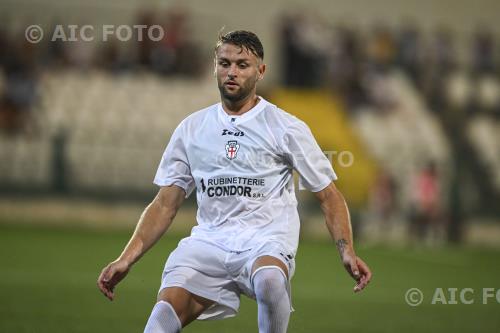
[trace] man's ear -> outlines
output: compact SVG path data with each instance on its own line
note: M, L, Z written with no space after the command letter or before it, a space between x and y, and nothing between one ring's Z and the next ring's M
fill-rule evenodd
M259 81L263 79L264 78L264 74L266 70L266 65L263 63L260 64L258 69L259 69L258 79Z
M214 57L213 66L214 64L213 71L213 76L216 77L217 69L217 61L216 57Z

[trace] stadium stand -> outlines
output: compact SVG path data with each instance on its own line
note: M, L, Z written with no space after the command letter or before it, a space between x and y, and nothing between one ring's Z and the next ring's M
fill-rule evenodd
M308 124L322 149L330 159L339 177L338 186L354 207L361 207L367 203L368 195L375 179L377 164L360 140L351 122L343 105L338 98L334 98L331 94L324 91L314 91L287 89L273 91L270 98L273 102L304 121Z
M497 188L500 188L500 126L495 120L483 115L473 118L467 128L469 137L484 164L488 167L489 171L493 176L493 181L496 185Z
M84 190L96 190L100 188L145 190L149 188L158 162L171 134L179 122L190 113L217 101L217 91L213 87L213 80L192 82L186 79L170 80L163 80L151 74L145 74L141 76L116 76L99 71L88 73L70 71L57 73L47 73L42 79L40 108L34 113L40 116L40 138L32 139L22 136L2 139L2 160L10 163L3 164L2 181L27 184L32 183L43 185L49 183L53 149L53 138L62 132L64 137L69 187Z
M498 112L500 108L499 67L495 52L496 25L491 22L476 32L467 10L448 22L430 18L426 9L416 14L415 20L396 22L397 15L384 11L377 20L363 6L359 7L359 15L367 15L363 21L340 20L342 5L337 3L333 12L317 13L291 8L284 13L278 5L261 17L265 24L256 31L264 42L269 70L260 92L281 107L305 120L310 125L324 150L349 151L354 154L355 165L346 172L337 165L343 190L352 201L362 206L377 175L386 173L395 179L398 199L405 205L410 201L411 178L428 162L436 163L444 191L450 178L463 179L453 171L457 164L463 166L478 188L482 200L499 194ZM193 111L219 100L213 79L208 75L214 34L220 26L219 16L213 14L221 4L214 4L208 13L191 4L183 9L172 5L162 9L135 12L135 6L126 7L130 22L155 23L167 26L170 33L158 43L139 43L119 44L51 43L29 44L23 39L0 29L0 44L7 45L0 51L0 97L23 97L15 112L33 117L31 130L26 131L15 123L1 122L0 184L12 187L32 186L99 191L98 187L115 191L152 189L151 178L170 135L180 120ZM252 18L236 16L233 22L254 27ZM393 9L400 15L408 9L395 1ZM13 111L2 101L0 108L2 116ZM106 15L123 16L110 7ZM82 61L82 46L88 58ZM46 30L53 23L45 22Z
M396 178L402 192L402 198L409 200L411 189L411 180L418 169L430 161L434 162L442 169L447 167L450 152L447 139L441 129L435 116L428 111L420 94L402 73L396 71L385 76L378 77L371 86L380 92L374 94L384 95L376 97L391 100L387 110L377 110L375 105L369 106L357 113L355 117L355 124L364 144L380 165Z

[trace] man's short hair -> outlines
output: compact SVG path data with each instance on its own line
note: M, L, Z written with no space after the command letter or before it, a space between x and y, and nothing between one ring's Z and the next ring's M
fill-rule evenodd
M215 47L215 52L223 44L231 44L246 49L256 56L262 60L264 59L264 53L263 46L257 35L252 32L243 30L239 30L235 31L232 31L225 34L220 34L217 43Z

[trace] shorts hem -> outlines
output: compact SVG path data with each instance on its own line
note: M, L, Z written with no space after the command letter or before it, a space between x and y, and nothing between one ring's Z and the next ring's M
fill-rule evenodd
M179 287L185 289L191 293L196 295L210 300L215 302L214 305L218 305L222 306L226 308L224 312L212 314L206 314L204 311L196 320L219 320L236 316L239 310L226 303L220 302L219 298L211 294L205 292L194 287L179 283L166 283L161 285L161 289L158 291L158 295L163 289L170 287ZM208 310L212 307L210 307L206 310Z

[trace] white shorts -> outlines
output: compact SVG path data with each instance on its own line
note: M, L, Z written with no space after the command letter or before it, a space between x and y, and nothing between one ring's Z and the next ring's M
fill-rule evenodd
M182 240L168 258L162 276L160 291L168 287L181 287L196 295L215 301L214 305L201 314L197 319L201 320L208 319L221 319L234 316L238 313L240 302L240 293L244 294L251 298L255 299L252 280L252 267L255 260L262 256L272 256L282 261L288 269L289 275L287 286L289 297L291 297L290 280L294 273L295 267L295 261L293 255L278 242L269 242L261 244L249 250L240 252L228 251L205 241L188 237Z

